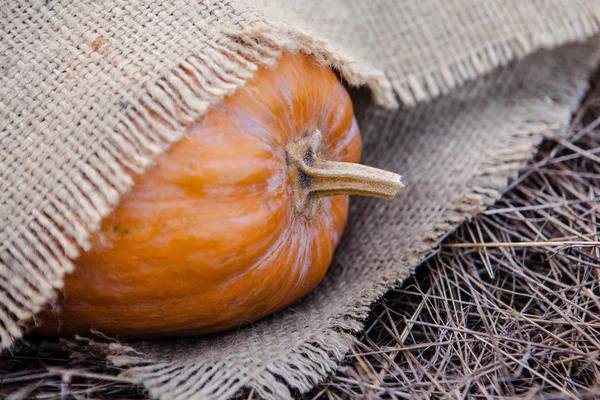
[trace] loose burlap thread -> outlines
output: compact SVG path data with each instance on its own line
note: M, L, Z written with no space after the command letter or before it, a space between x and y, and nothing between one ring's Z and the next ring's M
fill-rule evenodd
M127 368L125 375L144 384L153 396L163 398L226 398L245 388L252 388L263 398L290 398L290 390L307 391L333 371L351 345L371 302L407 275L455 225L494 199L543 136L560 135L587 86L587 81L598 60L599 42L590 39L598 30L600 3L594 0L478 1L403 1L381 0L372 2L256 0L253 5L222 0L181 2L123 1L18 1L0 5L0 135L0 216L0 336L3 347L10 347L39 309L51 301L78 253L88 247L87 238L132 184L130 173L140 173L185 133L185 127L252 77L257 67L273 65L283 51L303 51L338 70L343 80L352 86L367 85L373 95L372 101L357 102L356 112L365 140L364 163L404 174L408 188L392 203L368 199L353 200L349 224L328 276L313 294L285 311L240 331L204 338L105 345L108 361ZM162 117L162 124L149 117L149 109Z

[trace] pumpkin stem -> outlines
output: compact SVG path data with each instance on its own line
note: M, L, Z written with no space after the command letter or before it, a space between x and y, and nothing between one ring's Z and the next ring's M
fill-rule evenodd
M318 157L318 151L322 137L321 132L316 128L312 133L304 134L287 146L287 157L289 177L294 189L295 203L297 211L309 218L315 215L320 206L320 198L328 196L343 195L356 195L371 196L391 200L403 186L400 175L391 172L354 163L329 161Z

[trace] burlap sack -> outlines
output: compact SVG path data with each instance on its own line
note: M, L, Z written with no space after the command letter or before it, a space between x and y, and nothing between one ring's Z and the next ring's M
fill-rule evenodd
M354 339L351 332L359 329L371 303L395 283L405 278L451 228L495 198L543 135L559 135L587 87L587 81L600 56L600 42L589 39L599 30L600 2L596 0L424 0L420 1L258 0L252 5L223 0L166 1L116 0L93 2L11 0L0 5L0 303L0 335L3 347L10 347L39 309L51 300L80 250L86 248L89 235L132 183L125 169L140 172L184 133L187 125L250 78L258 65L273 65L283 50L308 52L337 70L350 86L368 85L374 98L358 102L356 111L365 140L364 163L402 173L408 186L394 202L355 198L346 234L324 283L311 295L284 312L236 332L206 338L108 345L106 349L109 362L128 367L125 374L143 383L154 396L164 398L227 398L243 388L252 388L263 398L290 398L290 390L306 391L331 373ZM150 107L166 121L161 126L144 111ZM199 84L188 86L183 69L192 71ZM175 118L173 104L185 112Z

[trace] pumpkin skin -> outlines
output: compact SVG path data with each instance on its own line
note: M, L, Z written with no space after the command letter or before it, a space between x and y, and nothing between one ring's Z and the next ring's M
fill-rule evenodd
M298 213L294 205L294 188L289 176L286 148L291 141L316 128L323 134L318 156L324 159L356 163L360 158L361 140L349 95L330 69L301 54L285 54L274 68L261 68L248 84L209 110L200 121L189 127L185 137L156 159L156 165L137 177L132 191L124 195L113 213L103 220L100 231L92 238L92 247L76 260L74 273L65 277L65 284L54 307L38 315L36 332L46 334L84 334L94 329L109 335L134 335L150 337L200 334L240 327L284 308L311 292L324 277L344 227L348 210L348 196L323 197L316 213L309 217Z

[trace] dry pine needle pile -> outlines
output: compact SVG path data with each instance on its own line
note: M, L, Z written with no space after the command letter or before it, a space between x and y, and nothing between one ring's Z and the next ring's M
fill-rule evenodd
M461 227L443 242L439 251L418 269L416 276L386 295L372 313L360 342L333 379L313 394L317 398L354 398L358 397L483 399L496 398L546 398L579 399L600 397L600 234L600 97L594 90L574 118L567 140L546 142L536 157L496 204Z

